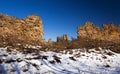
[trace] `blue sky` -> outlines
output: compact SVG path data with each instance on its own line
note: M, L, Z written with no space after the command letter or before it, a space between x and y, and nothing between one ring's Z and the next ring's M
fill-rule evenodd
M1 0L0 3L0 13L5 14L12 16L18 17L19 18L23 18L28 15L35 14L39 15L42 19L43 23L43 26L45 33L44 37L47 41L50 37L51 38L55 41L56 40L56 36L60 36L64 34L66 34L70 37L68 38L75 37L76 39L77 35L77 28L79 25L83 25L84 23L88 21L92 22L96 25L100 26L103 24L109 24L107 23L112 22L116 25L120 24L120 1L118 0Z

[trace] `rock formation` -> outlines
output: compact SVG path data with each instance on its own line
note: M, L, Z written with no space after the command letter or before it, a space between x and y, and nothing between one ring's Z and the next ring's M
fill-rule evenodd
M82 37L83 38L97 39L100 40L115 41L119 41L120 39L120 26L116 27L115 27L113 23L109 23L108 25L103 24L103 27L100 29L99 27L92 25L94 24L90 22L86 22L85 25L86 26L79 26L78 29L78 38Z
M5 40L3 41L7 40L5 41L10 40L14 40L15 37L17 40L18 40L26 42L31 42L29 41L33 42L31 41L36 42L42 42L44 41L42 37L44 33L43 31L42 24L42 20L36 15L32 15L25 17L27 18L21 19L20 19L6 15L4 15L0 14L0 38L1 38L0 40Z
M49 39L48 40L48 44L51 44L49 45L53 44L53 42L51 38Z
M68 37L67 34L64 34L63 36L63 40L66 41L68 41Z
M57 38L57 42L66 41L68 41L68 37L67 34L63 34L65 35L59 36Z

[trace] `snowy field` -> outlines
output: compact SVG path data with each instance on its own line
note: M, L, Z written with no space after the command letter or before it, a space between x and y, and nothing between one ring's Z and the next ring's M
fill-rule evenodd
M99 50L89 49L90 50L86 52L86 49L74 49L73 48L72 53L68 51L69 52L63 51L57 53L50 51L45 52L41 50L39 54L33 53L25 53L27 54L11 49L8 50L7 46L6 48L0 48L0 74L120 74L120 54L118 54L106 49L107 50L99 48Z

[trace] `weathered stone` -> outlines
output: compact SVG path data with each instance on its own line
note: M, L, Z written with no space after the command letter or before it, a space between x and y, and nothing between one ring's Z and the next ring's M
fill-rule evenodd
M84 26L79 26L78 29L78 38L82 37L85 38L96 39L101 40L114 41L119 41L120 39L120 28L118 25L118 28L115 27L113 23L109 23L108 25L103 24L103 26L101 30L100 28L93 25L93 23L89 22L88 22L84 24L86 25Z
M38 42L43 42L43 38L42 38L44 33L43 31L42 24L42 20L36 15L32 15L28 16L24 19L20 19L13 17L5 15L0 14L0 37L4 37L2 38L6 39L10 38L9 39L17 38L19 40L27 42L31 41Z
M68 41L68 37L67 34L63 34L65 35L59 36L57 38L57 42L66 41Z
M51 44L49 45L53 44L53 42L51 38L48 40L48 44Z
M68 37L65 33L63 36L63 39L64 41L68 41Z

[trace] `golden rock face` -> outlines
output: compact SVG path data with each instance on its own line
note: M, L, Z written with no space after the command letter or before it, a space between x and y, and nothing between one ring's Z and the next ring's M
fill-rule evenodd
M7 38L12 39L12 37L15 37L20 40L25 41L37 41L42 42L43 40L43 36L44 34L42 24L42 20L36 15L32 15L28 16L24 19L20 19L13 17L5 15L0 14L0 37L4 38L5 39L9 39Z
M110 23L109 25L106 25L104 24L101 30L100 28L93 25L93 23L89 22L88 22L84 24L86 25L84 26L79 26L78 29L78 39L80 37L84 37L92 39L104 40L111 41L116 41L120 40L120 36L119 27L117 28L114 26L115 25Z

